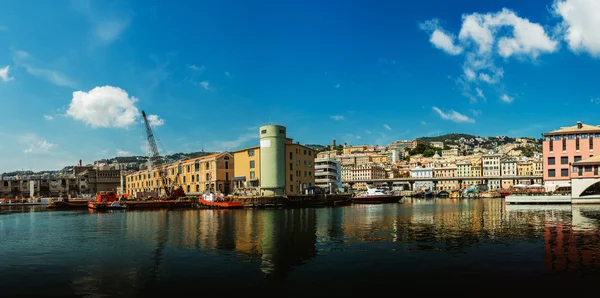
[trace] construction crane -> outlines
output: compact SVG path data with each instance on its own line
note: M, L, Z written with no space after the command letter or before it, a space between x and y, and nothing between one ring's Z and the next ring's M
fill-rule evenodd
M147 118L145 111L142 111L142 114L146 130L147 138L151 152L151 156L149 158L149 171L151 168L163 165L163 160L160 156L154 135L150 124ZM172 190L172 186L163 169L158 170L158 175L163 186L166 196L170 198L176 197L185 196L181 187L176 190Z

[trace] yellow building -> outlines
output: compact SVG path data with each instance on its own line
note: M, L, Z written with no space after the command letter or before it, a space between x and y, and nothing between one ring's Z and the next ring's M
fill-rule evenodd
M314 169L315 167L314 162L316 155L314 150L298 143L293 143L293 139L287 137L284 144L285 146L285 158L281 162L285 168L285 194L304 194L310 189L315 186ZM261 186L261 150L260 146L256 146L239 150L233 152L233 156L236 161L233 175L234 194L243 195L262 195ZM281 168L281 165L275 165L276 168Z
M176 162L155 167L149 170L144 170L132 173L125 177L126 189L129 195L134 196L139 192L155 192L161 196L166 195L165 187L170 188L175 188L182 187L187 195L198 195L206 191L215 192L220 192L227 194L231 192L231 181L234 171L234 161L232 155L225 152Z

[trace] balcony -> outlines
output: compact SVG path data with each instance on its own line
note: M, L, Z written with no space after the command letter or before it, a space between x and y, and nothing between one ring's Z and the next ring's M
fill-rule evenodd
M326 178L324 179L315 179L315 183L319 184L328 183L336 183L337 181L336 179Z
M319 165L315 165L315 170L323 170L327 169L337 171L337 167L335 165L327 164L317 164Z

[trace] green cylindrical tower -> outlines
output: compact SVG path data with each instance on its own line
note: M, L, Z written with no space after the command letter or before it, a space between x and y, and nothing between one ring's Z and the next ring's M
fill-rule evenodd
M285 191L285 150L286 129L284 126L278 125L268 125L260 127L260 184L261 192L265 195L283 195Z

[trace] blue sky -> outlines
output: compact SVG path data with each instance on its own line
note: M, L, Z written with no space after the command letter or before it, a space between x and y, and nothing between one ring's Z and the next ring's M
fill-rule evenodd
M142 110L152 116L160 150L171 152L233 150L257 144L258 127L266 122L287 125L289 136L302 143L328 144L334 139L351 144L387 144L394 140L456 132L484 135L538 136L543 132L579 122L599 124L596 118L600 102L600 3L594 0L500 1L463 1L429 0L410 3L399 1L203 1L64 1L0 0L0 97L2 121L0 125L0 171L56 169L83 159L84 163L117 155L146 154Z

